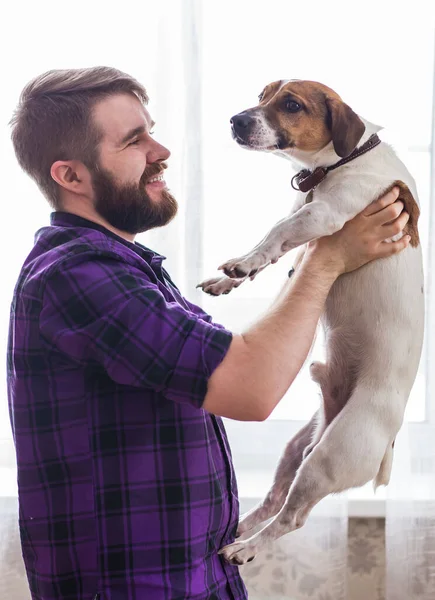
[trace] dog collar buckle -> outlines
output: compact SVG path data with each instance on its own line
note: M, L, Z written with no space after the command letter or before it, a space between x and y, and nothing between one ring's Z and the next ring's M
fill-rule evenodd
M291 183L292 187L296 190L305 193L315 188L326 176L328 171L322 167L318 167L312 172L306 169L304 169L299 172L292 178Z

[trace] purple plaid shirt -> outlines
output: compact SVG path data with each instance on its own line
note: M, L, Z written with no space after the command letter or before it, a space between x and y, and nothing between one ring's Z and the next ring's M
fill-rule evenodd
M207 380L226 354L233 336L198 308L183 298L161 265L163 258L141 245L130 243L92 222L64 213L53 213L50 227L42 228L20 274L12 304L8 360L8 384L11 419L17 454L21 542L33 600L175 600L188 599L240 600L248 597L237 568L226 564L216 551L234 540L238 517L237 489L227 438L221 420L201 409L207 388Z

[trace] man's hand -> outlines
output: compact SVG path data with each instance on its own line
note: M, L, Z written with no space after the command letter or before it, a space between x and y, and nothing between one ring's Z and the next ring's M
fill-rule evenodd
M324 267L338 275L352 271L375 259L388 257L401 251L409 245L410 236L403 236L399 241L388 243L383 242L402 232L409 218L408 214L403 210L404 206L402 202L397 200L400 192L399 188L394 188L378 200L372 203L352 220L347 222L341 230L332 235L321 238L310 243L304 257L316 258L324 263Z

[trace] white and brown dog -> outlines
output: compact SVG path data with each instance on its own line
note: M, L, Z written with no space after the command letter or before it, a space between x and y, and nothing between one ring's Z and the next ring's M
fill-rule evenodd
M244 148L273 152L288 159L301 171L293 178L293 185L300 190L292 213L275 225L262 241L247 255L227 262L221 267L228 276L200 283L204 291L216 295L228 292L276 261L288 251L317 238L334 233L393 185L400 186L402 200L410 216L407 228L412 240L407 249L391 258L375 261L356 271L340 277L330 291L322 318L326 344L326 363L311 364L311 375L321 388L323 404L307 425L290 441L279 464L272 488L263 502L241 518L237 534L242 535L268 519L276 517L259 532L222 549L225 558L233 564L242 564L252 559L258 551L279 537L302 526L314 505L327 495L363 485L373 479L375 487L388 484L392 466L394 441L403 421L406 404L417 373L421 353L424 327L424 297L422 257L417 226L419 211L415 182L392 148L376 137L380 128L361 118L331 89L316 82L294 80L273 82L264 89L258 105L233 117L231 121L234 139Z

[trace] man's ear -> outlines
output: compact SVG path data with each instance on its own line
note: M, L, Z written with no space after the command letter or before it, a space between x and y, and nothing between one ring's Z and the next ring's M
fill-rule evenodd
M356 148L365 130L365 125L355 112L345 103L337 99L327 97L325 101L328 112L327 119L327 123L331 131L333 144L335 152L341 157L347 157Z
M52 179L64 189L70 192L83 194L87 185L89 178L89 174L88 170L82 162L75 160L69 161L57 161L52 164L50 172Z

